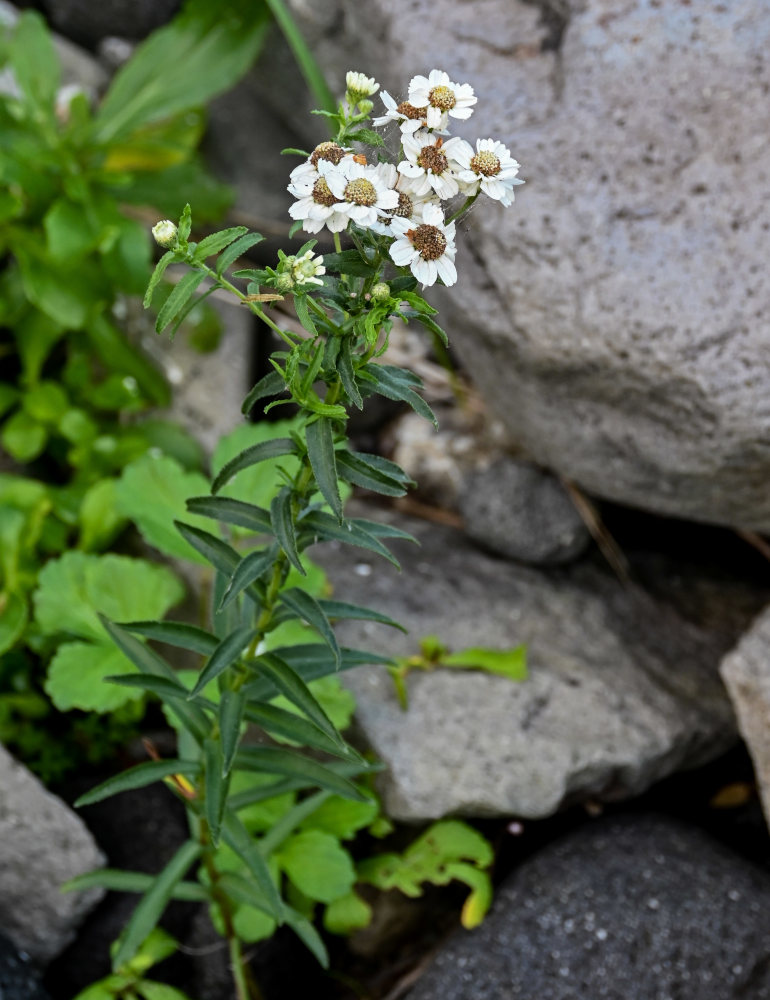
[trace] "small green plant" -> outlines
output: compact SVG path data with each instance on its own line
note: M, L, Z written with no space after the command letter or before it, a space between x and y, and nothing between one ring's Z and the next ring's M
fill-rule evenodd
M81 991L74 1000L189 1000L186 994L164 983L145 978L147 971L155 965L174 954L178 948L178 944L170 935L156 927L137 950L133 957L118 968L114 973Z
M290 402L297 409L297 423L284 436L253 443L229 459L214 478L209 493L187 500L187 516L175 524L181 536L215 571L208 628L172 621L101 621L133 669L110 680L158 696L179 734L177 757L147 761L103 783L80 800L82 805L162 779L186 805L191 835L157 877L136 873L93 873L75 884L102 884L142 894L113 958L117 969L132 959L172 898L205 900L229 945L237 1000L259 996L243 955L245 907L266 928L286 923L324 963L325 945L308 918L308 901L332 905L348 895L357 877L335 834L320 829L318 813L332 798L358 811L358 819L328 818L348 829L376 814L365 781L376 769L345 740L309 684L362 663L395 664L386 657L340 646L332 627L337 620L358 619L399 627L382 612L313 594L296 582L308 574L305 549L332 540L371 551L398 565L387 543L411 537L400 529L344 514L341 483L393 497L403 495L411 482L398 465L379 456L352 450L346 432L349 409L377 394L406 403L431 420L417 375L381 361L394 318L418 322L443 340L433 309L415 287L455 282L455 223L482 192L510 205L518 166L501 142L479 139L475 149L458 139L444 140L450 117L468 118L476 101L472 88L434 70L411 81L407 103L383 95L387 113L373 124L401 123L401 162L369 164L367 155L384 148L382 137L366 125L377 84L360 73L348 73L345 104L325 113L336 129L335 141L320 144L291 175L290 191L297 197L290 214L311 234L325 226L335 235L336 253L318 257L311 239L294 256L281 253L276 267L234 273L248 284L243 292L227 276L228 268L262 237L237 226L191 242L192 218L188 205L177 224L164 220L152 230L165 252L150 281L146 304L169 266L182 263L187 269L158 313L156 330L175 329L194 305L199 287L226 289L262 319L284 343L271 357L272 369L249 393L242 408L247 415L263 399L267 409ZM403 855L376 862L360 877L415 893L422 881L461 878L473 888L466 922L473 924L489 899L479 874L489 859L484 843L460 824L434 828ZM222 493L236 477L277 458L276 485L268 506ZM191 675L174 669L145 639L203 655L203 667ZM283 329L264 308L268 302L291 295L303 334ZM301 793L266 824L260 810L280 795ZM249 742L246 723L257 725L280 745ZM269 637L286 625L302 634L273 646ZM463 202L446 221L441 203L460 195ZM354 246L343 251L338 234L345 230ZM313 751L314 756L279 744L285 740ZM245 554L239 547L244 528L251 536ZM369 153L354 152L350 143L362 144ZM351 921L338 913L337 926ZM279 694L290 708L274 703ZM302 827L315 814L312 829Z

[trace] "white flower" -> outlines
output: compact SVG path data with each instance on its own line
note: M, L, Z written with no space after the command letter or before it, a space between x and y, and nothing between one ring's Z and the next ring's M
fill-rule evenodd
M398 194L395 190L389 189L377 167L362 164L356 157L349 157L342 160L337 166L323 161L319 162L319 172L326 181L331 192L338 201L335 211L340 213L345 212L351 220L361 227L369 227L377 221L378 213L398 207Z
M314 167L312 171L306 172L294 178L288 189L298 200L288 210L292 219L302 220L304 232L317 233L325 226L332 232L340 232L347 228L349 217L347 212L341 209L342 201L334 196L326 180ZM328 161L318 161L332 168Z
M422 211L427 204L439 204L431 188L426 196L418 196L408 190L408 179L403 175L398 173L395 165L388 163L379 163L376 168L387 188L395 190L398 196L398 202L396 208L386 210L369 228L381 235L393 235L390 225L393 216L409 219L418 222L422 220Z
M290 178L291 184L303 181L312 176L313 182L318 178L317 166L322 159L337 165L346 155L352 155L352 150L341 147L334 141L325 141L317 145L307 160L300 164L291 171Z
M372 77L368 77L363 73L349 70L346 74L346 90L350 100L350 103L354 104L364 98L369 97L378 91L379 85Z
M458 280L454 261L456 250L454 242L455 232L455 223L445 224L441 208L436 205L428 205L424 207L422 222L416 225L410 220L394 217L391 222L391 229L396 238L390 248L390 255L398 266L409 266L414 276L422 283L422 288L434 284L439 276L445 285L452 285Z
M476 151L466 142L462 141L453 147L450 156L460 188L467 194L475 194L480 190L506 207L514 201L513 187L525 182L516 176L520 165L511 155L508 149L498 141L490 139L477 139L476 144Z
M418 108L405 101L398 104L392 96L386 91L382 91L381 98L386 108L385 115L372 119L372 124L378 127L387 125L391 122L398 122L403 133L412 133L421 128L427 127L427 111L426 107ZM446 134L446 125L449 118L445 113L433 130L439 133Z
M161 220L152 229L152 234L156 242L162 247L168 249L175 248L178 244L178 227L170 220Z
M297 285L311 284L324 285L319 276L326 273L326 269L323 263L323 255L315 255L312 250L308 250L299 257L292 255L287 257L285 263L289 266L291 275Z
M419 74L410 81L408 96L410 104L417 108L427 108L427 123L429 128L436 128L446 115L463 120L469 118L477 101L472 87L468 84L453 83L445 72L433 69L427 78Z
M456 136L446 141L426 131L420 131L411 135L404 133L402 137L403 149L407 159L398 164L398 171L408 179L408 189L418 196L426 194L432 189L441 200L448 199L458 194L459 187L449 159L456 145L463 141Z

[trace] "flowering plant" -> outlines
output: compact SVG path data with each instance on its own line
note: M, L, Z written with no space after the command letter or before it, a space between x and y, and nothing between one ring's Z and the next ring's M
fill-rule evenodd
M129 962L172 898L206 900L229 946L238 1000L258 996L242 954L246 913L292 927L323 963L325 946L308 918L321 895L284 894L284 878L294 879L296 863L308 864L308 834L295 832L332 795L368 803L367 791L352 780L376 770L342 737L308 685L314 680L363 663L399 664L371 653L339 646L332 624L339 619L363 619L400 627L378 611L311 595L300 583L306 572L305 549L330 540L367 549L398 565L387 543L411 537L397 528L344 515L340 484L357 486L390 497L402 496L411 482L399 466L379 456L351 450L346 433L348 410L375 394L406 403L435 422L416 374L382 362L393 320L416 321L443 339L433 308L415 291L417 284L455 283L455 223L482 192L506 205L512 200L518 166L499 142L481 139L475 150L459 138L444 140L450 118L468 119L476 101L472 88L436 70L411 80L407 103L382 95L386 111L374 125L400 125L398 162L372 161L352 144L384 151L383 137L366 126L378 84L361 73L348 73L346 101L328 115L336 129L335 140L319 144L290 175L295 226L313 235L325 227L334 234L336 252L318 256L312 239L291 256L280 252L277 266L234 271L233 278L246 280L245 292L224 275L262 237L236 226L192 243L189 205L177 225L165 220L154 227L155 239L166 249L149 284L147 305L167 266L179 263L188 267L159 311L156 330L175 329L198 300L218 288L228 290L265 322L284 342L271 358L273 370L256 384L242 404L245 415L266 398L266 409L291 402L299 409L298 431L252 445L230 460L212 481L211 494L190 499L186 507L197 523L177 522L179 533L215 570L210 630L178 622L105 622L105 627L138 672L111 679L158 695L180 733L177 759L148 761L104 783L80 799L83 804L161 779L186 804L191 835L156 879L140 873L98 872L75 881L143 893L115 955L116 968ZM219 493L241 471L276 457L285 462L269 509ZM151 639L201 654L201 669L190 683L141 639ZM314 789L267 830L252 825L254 807L281 794ZM276 647L269 640L279 624L304 622L317 641ZM312 748L323 760L283 747L246 744L246 722L260 727L269 737ZM303 333L283 328L268 311L272 302L290 295ZM447 219L441 203L462 194L463 204ZM184 880L192 865L199 866L198 883ZM198 518L210 519L216 527L205 531ZM341 232L353 245L342 250Z

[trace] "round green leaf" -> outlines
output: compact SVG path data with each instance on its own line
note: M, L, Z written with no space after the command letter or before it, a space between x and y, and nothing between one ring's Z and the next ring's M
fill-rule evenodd
M355 871L350 856L335 837L319 830L308 830L299 833L286 840L275 856L280 867L297 887L307 896L320 902L329 903L347 894L351 889L356 879Z
M116 647L103 643L71 642L60 646L49 667L48 676L44 686L46 692L60 711L67 711L74 708L102 712L112 711L125 704L142 698L145 694L141 689L105 682L107 676L135 672L134 666Z

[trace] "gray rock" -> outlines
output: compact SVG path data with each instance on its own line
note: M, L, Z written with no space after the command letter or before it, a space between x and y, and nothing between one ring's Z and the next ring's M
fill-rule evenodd
M465 530L470 537L493 552L524 563L548 566L570 562L584 552L590 541L590 534L568 494L557 478L530 464L509 458L502 458L487 468L471 475L464 481L460 499L460 510L465 521Z
M721 668L721 674L736 712L739 729L748 747L754 766L766 820L770 823L770 609L767 609L756 621L732 651L724 658Z
M19 953L8 939L0 934L0 999L5 1000L48 1000L48 995L42 990L36 971L30 966L28 956Z
M575 481L590 493L661 513L762 531L770 529L770 363L766 349L770 278L764 263L770 214L767 166L770 143L762 110L770 77L770 14L764 0L743 0L722 4L649 4L647 0L526 3L522 0L480 0L474 3L376 0L364 5L348 0L323 6L331 26L319 25L306 0L291 3L330 77L336 82L347 65L365 69L395 94L404 95L410 77L437 64L457 80L471 81L479 97L475 114L456 131L468 138L495 136L509 145L527 182L508 211L482 198L458 236L458 283L445 294L452 306L442 314L458 351L494 411L536 461Z
M62 894L59 887L69 879L103 865L105 860L82 821L59 799L47 791L37 779L0 746L0 929L11 938L15 945L41 963L45 963L61 951L71 939L78 924L103 895L102 889Z
M317 557L328 572L337 598L375 607L405 624L412 632L408 637L377 624L346 623L337 630L345 643L396 656L416 653L419 637L435 632L452 650L473 646L507 648L524 642L528 647L529 679L521 684L477 671L415 671L408 677L409 709L402 712L385 668L363 667L344 675L358 702L357 718L367 740L389 767L382 786L387 813L402 821L433 819L446 814L547 816L571 801L593 797L611 800L636 795L662 776L716 757L736 740L734 717L717 672L720 658L749 619L742 607L746 589L729 582L716 584L710 599L704 594L700 614L685 618L671 601L657 598L637 585L620 583L603 565L586 562L547 572L496 560L478 551L457 530L401 518L397 521L420 539L421 547L394 545L404 570L401 575L375 556L369 559L349 548L318 547ZM674 578L674 567L663 564L659 573Z
M770 997L770 951L763 916L770 904L770 877L695 829L654 817L626 817L589 826L548 847L524 863L497 894L491 914L476 932L455 936L410 995L409 1000L592 1000L704 1000L763 1000Z
M170 20L180 6L180 0L108 0L95 4L86 0L43 0L43 8L54 27L63 34L83 44L93 46L105 36L119 36L131 39L141 39Z

